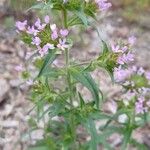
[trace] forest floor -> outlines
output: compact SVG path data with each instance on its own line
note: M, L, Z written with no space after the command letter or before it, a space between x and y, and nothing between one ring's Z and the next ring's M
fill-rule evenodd
M25 55L28 48L21 42L17 39L17 35L14 28L11 26L7 26L6 22L11 22L11 16L4 15L3 11L0 11L0 17L3 16L0 22L0 150L25 150L28 143L28 139L25 135L28 131L28 125L27 121L29 118L29 111L34 105L27 99L28 87L25 85L20 88L18 87L22 82L14 68L17 65L25 62ZM150 70L150 21L149 17L150 13L149 13L148 17L144 19L149 22L142 21L129 22L120 15L123 10L119 8L117 11L113 10L108 13L106 18L101 21L99 25L100 32L102 33L102 38L107 41L114 40L119 38L126 39L131 35L135 35L137 39L134 49L136 55L136 59L135 64L139 66L143 66L145 69ZM72 55L74 59L87 60L93 57L100 52L100 44L96 32L91 29L81 35L82 39L77 39L78 44L84 43L79 50L79 46L75 46L72 51ZM114 106L113 107L112 101L114 94L119 92L120 88L117 86L112 85L110 80L106 73L104 72L95 71L93 75L99 83L108 100L107 105L108 109L112 110ZM148 125L143 128L137 131L134 136L140 141L145 143L150 149L150 126ZM34 143L34 141L38 139L36 138L41 136L41 131L37 131L31 135ZM117 136L111 141L116 147L120 142ZM147 16L144 14L143 18ZM85 93L86 96L86 90Z

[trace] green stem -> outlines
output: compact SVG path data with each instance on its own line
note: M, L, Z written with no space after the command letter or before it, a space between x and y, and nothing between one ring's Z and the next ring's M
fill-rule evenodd
M64 8L63 10L63 14L64 20L64 26L67 30L68 27L67 22L67 12Z
M69 53L69 49L65 49L65 57L66 65L67 79L68 87L70 94L70 103L73 107L72 93L72 90L71 77L68 69L70 65L70 63L69 56L70 58ZM66 9L63 9L64 24L64 27L67 28L68 28L67 23L67 13Z
M65 60L66 64L65 68L66 66L67 78L66 76L67 80L66 78L68 86L68 87L70 98L71 109L72 107L73 109L73 105L72 92L73 91L72 88L71 78L69 70L70 64L70 58L69 60L70 56L69 53L69 49L65 49ZM70 119L71 127L71 131L74 143L75 143L76 136L75 131L76 131L75 128L75 124L73 116L72 115ZM63 10L64 23L64 27L67 29L68 28L67 21L67 12L64 8ZM76 147L76 144L74 144L74 147Z
M65 57L66 65L67 79L68 86L70 93L70 101L71 105L73 105L72 94L72 90L71 77L68 69L70 64L69 59L69 50L67 49L65 49Z

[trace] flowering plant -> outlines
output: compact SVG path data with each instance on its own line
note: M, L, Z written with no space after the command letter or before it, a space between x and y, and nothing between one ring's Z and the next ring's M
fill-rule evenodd
M26 70L20 65L16 67L16 71L21 71L26 83L31 86L31 94L30 99L34 102L37 109L37 119L32 119L32 130L43 128L43 138L29 149L51 150L61 149L68 150L95 150L99 149L98 146L113 150L111 145L107 143L108 138L114 133L119 133L122 137L122 144L121 149L126 149L129 144L144 148L146 147L132 138L132 132L137 128L147 123L149 117L150 101L149 89L150 85L150 73L141 68L135 66L131 66L134 60L134 55L131 50L132 46L135 42L135 37L130 37L126 43L108 44L105 41L101 40L102 46L102 52L94 59L88 62L79 62L71 60L70 52L73 45L73 42L70 37L73 27L84 26L87 28L91 26L90 19L96 20L96 13L107 10L112 5L106 0L39 0L38 4L32 7L32 9L51 9L58 12L63 15L62 19L58 25L52 23L51 18L47 15L45 16L43 21L38 18L33 25L28 25L27 20L20 22L21 21L16 22L17 31L23 41L35 50L27 54L27 61L33 62L34 68L28 66ZM121 85L123 94L116 101L117 105L117 109L113 115L104 111L102 107L104 102L103 98L103 94L98 85L92 77L90 73L96 69L101 68L107 71L111 78L113 83ZM79 90L81 85L87 88L91 94L91 98L85 99L81 91ZM64 61L61 66L56 64L61 55L64 55ZM103 122L97 129L96 122L98 121ZM42 120L42 124L38 123Z

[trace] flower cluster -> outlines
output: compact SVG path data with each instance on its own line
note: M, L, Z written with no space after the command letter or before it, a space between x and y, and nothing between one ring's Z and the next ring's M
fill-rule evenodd
M136 114L142 114L146 112L150 109L150 94L149 96L150 88L150 72L145 71L144 68L140 67L133 66L129 67L127 64L134 61L134 56L129 49L135 42L135 37L130 37L128 40L128 44L122 47L121 48L118 44L117 46L112 45L112 51L115 53L119 53L117 62L118 66L119 67L114 68L114 78L116 82L120 84L125 88L127 92L123 98L124 99L125 99L124 103L125 105L129 105L130 101L134 101L135 108Z
M69 47L69 44L67 42L67 38L69 31L66 29L57 29L59 28L55 25L57 24L52 24L51 25L49 16L45 16L44 21L44 23L38 18L36 22L32 26L28 26L27 21L28 20L22 21L24 22L17 21L16 23L17 31L22 33L22 35L24 35L28 36L31 41L29 44L31 44L36 47L41 57L42 57L48 53L48 50L57 49L60 51L60 50L64 50Z
M130 48L135 42L135 37L129 37L128 42L127 44L123 44L122 46L118 45L116 45L112 44L111 47L113 52L117 54L118 54L117 61L117 66L119 67L114 68L114 77L116 82L122 82L129 77L132 73L134 69L135 68L130 69L132 68L127 68L127 64L132 63L134 60L134 55L131 51Z
M108 3L107 0L95 0L96 3L101 11L104 11L110 8L112 5L109 1Z

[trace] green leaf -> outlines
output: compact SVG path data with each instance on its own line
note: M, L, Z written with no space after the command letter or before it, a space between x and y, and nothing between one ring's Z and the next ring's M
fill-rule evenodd
M81 109L82 109L85 103L83 98L81 94L80 93L79 91L78 93L80 101L80 105Z
M100 54L97 60L97 65L102 68L103 68L107 71L111 78L112 82L114 82L114 77L113 75L114 69L116 66L117 65L116 62L118 55L119 54L116 54L110 51L106 43L102 40L103 48L102 54Z
M132 128L128 127L127 127L124 133L123 143L121 149L122 150L126 150L128 145L129 144L132 133Z
M92 86L93 94L92 94L95 99L95 101L97 108L99 108L100 102L100 98L99 93L101 93L101 101L103 98L103 94L100 90L98 86L95 82L94 80L89 73L85 73L85 76L88 81L91 85Z
M97 107L98 109L99 107L100 97L99 95L100 91L97 85L93 79L90 75L90 74L84 72L78 68L79 69L75 68L77 69L73 68L70 68L69 71L70 73L76 81L80 82L81 84L89 89L89 91L91 91L93 97L96 105Z
M76 25L83 24L82 20L77 16L73 17L69 20L68 21L67 26L68 24L68 28L69 27Z
M105 54L109 52L109 49L105 41L102 40L103 50L103 54Z
M90 145L91 149L93 150L97 150L97 137L98 139L97 131L96 130L94 121L92 119L88 119L85 125L86 128L89 132L91 136Z
M52 51L48 51L50 52L46 55L44 62L44 63L37 77L40 77L47 69L50 64L52 64L56 57L56 56L55 52L51 50Z
M65 75L64 74L61 70L54 68L49 68L51 67L48 68L44 71L42 75L47 77L48 78L56 78L61 75Z
M82 10L78 11L74 11L75 14L82 20L83 24L87 27L88 25L88 21L86 16Z

